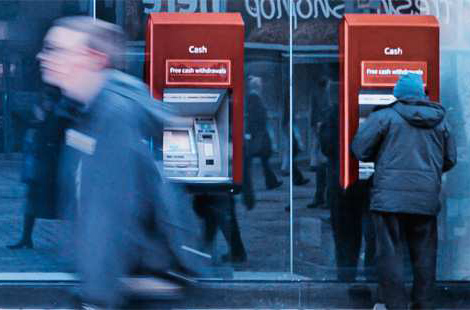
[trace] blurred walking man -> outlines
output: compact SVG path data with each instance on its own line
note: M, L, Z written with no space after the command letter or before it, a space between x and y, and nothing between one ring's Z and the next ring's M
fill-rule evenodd
M376 163L371 198L371 208L376 235L377 261L379 277L379 282L387 309L408 309L408 299L406 294L403 262L404 246L408 244L414 276L411 304L412 309L433 309L432 297L436 274L437 228L436 218L440 208L441 175L456 165L456 147L445 117L445 110L440 104L428 101L425 95L422 77L416 74L409 74L400 78L393 91L397 101L372 113L360 127L353 141L352 150L358 160Z
M154 192L159 186L158 171L143 140L142 125L142 102L149 103L150 99L148 89L139 81L114 69L121 65L125 46L124 34L119 27L90 17L65 17L56 21L45 37L43 50L39 54L43 82L59 87L67 100L62 102L62 110L71 123L65 134L65 142L62 148L59 177L59 202L76 215L77 257L77 267L82 283L82 298L85 302L115 309L123 303L122 283L118 280L127 275L138 266L157 272L164 272L170 269L174 263L167 240L154 224L156 209L154 203L160 204L164 197L157 198Z

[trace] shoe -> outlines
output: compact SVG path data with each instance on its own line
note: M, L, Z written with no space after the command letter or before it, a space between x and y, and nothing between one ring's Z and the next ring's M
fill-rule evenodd
M383 303L376 303L373 308L373 310L387 310L386 305Z
M246 195L243 199L243 203L248 211L254 209L256 203L254 197L246 197Z
M85 310L101 310L104 309L102 310L106 309L99 306L94 304L89 303L85 303L85 302L80 304L80 308L78 309Z
M296 180L292 183L294 183L294 185L299 186L305 185L305 184L309 183L310 179L306 178L302 178L298 180Z
M235 255L228 253L223 255L222 254L221 261L225 263L231 262L232 263L242 263L247 261L247 257L245 253L244 253L240 255Z
M32 240L28 240L26 241L22 240L17 243L11 245L7 245L7 248L11 250L24 249L32 249L33 247L33 245Z
M162 278L151 276L140 276L138 277L130 277L122 278L121 281L123 284L126 294L134 298L145 299L178 299L184 296L184 287L175 281L170 280L166 278Z
M311 209L316 208L325 208L324 205L325 205L325 201L323 200L315 200L315 201L307 205L307 208Z
M282 181L277 180L274 184L271 184L266 186L267 190L270 190L275 189L283 185L283 181L281 180Z

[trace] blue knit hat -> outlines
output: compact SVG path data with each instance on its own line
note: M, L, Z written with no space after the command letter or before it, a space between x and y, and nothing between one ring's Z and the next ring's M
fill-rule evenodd
M426 98L423 81L420 75L413 73L409 73L400 77L396 84L394 88L394 96L398 99L422 99Z

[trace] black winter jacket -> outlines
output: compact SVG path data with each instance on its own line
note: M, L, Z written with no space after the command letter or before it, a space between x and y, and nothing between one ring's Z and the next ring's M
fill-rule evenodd
M267 128L268 117L266 108L263 103L260 95L255 92L251 92L246 103L246 132L251 136L250 140L246 142L247 153L251 156L267 157L271 156L272 148L271 142Z
M440 203L439 196L441 188L441 179L442 173L451 169L456 163L456 146L445 117L445 110L441 105L427 101L408 101L400 100L371 114L368 118L360 127L352 143L352 151L357 159L365 162L370 161L375 162L375 173L373 177L373 186L371 194L371 210L389 212L430 215L436 215L440 209Z

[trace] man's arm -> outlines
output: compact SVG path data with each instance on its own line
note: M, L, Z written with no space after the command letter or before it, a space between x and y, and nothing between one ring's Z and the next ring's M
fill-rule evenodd
M378 151L382 137L385 135L387 128L386 121L383 117L385 110L381 110L377 112L373 112L360 126L359 129L354 138L352 143L351 150L357 160L364 161L374 161Z
M446 172L453 168L457 162L457 151L456 147L455 140L449 128L446 123L445 129L444 152L443 172Z

